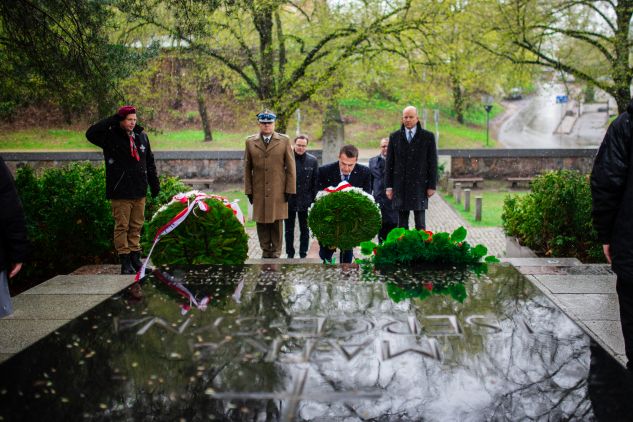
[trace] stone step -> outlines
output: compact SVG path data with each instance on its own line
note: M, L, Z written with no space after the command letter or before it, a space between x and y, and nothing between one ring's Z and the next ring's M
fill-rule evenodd
M128 275L59 275L12 298L14 310L12 315L0 319L0 362L19 352L110 297L133 283L135 277Z

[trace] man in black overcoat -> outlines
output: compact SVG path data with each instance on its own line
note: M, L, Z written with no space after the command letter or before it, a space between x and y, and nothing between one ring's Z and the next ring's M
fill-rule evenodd
M598 239L603 245L603 253L617 275L616 290L618 295L621 323L625 344L625 350L628 362L627 369L633 373L633 129L633 101L630 102L626 111L613 121L609 127L596 155L590 179L592 196L592 212L593 224L597 232Z
M386 158L389 140L387 137L380 140L380 153L376 156L371 158L369 162L369 168L371 173L372 193L376 202L380 207L382 220L382 224L378 236L379 243L382 243L386 238L389 232L398 225L398 212L393 207L393 201L386 197L384 179Z
M329 187L338 185L343 181L349 182L352 186L360 188L371 195L371 174L369 168L363 165L357 163L359 151L354 145L345 145L340 149L338 161L319 167L319 190L323 190ZM320 244L319 256L325 262L331 262L334 250L328 248L324 245ZM353 260L353 250L340 251L340 263L351 263Z
M421 128L416 107L408 106L403 111L402 124L401 129L391 134L390 133L385 172L386 197L393 200L393 207L398 210L398 227L408 228L409 212L413 211L416 230L425 229L425 211L428 207L428 199L436 192L437 172L437 153L434 134Z
M294 258L295 251L294 244L295 221L298 215L300 233L299 252L300 258L306 258L309 244L308 210L313 202L318 191L318 159L313 155L306 152L309 140L306 135L298 135L294 141L294 153L296 173L296 194L289 197L288 206L288 219L285 220L285 232L286 252L288 258Z

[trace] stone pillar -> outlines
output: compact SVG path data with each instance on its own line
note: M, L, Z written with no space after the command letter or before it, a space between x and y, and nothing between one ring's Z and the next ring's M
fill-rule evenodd
M481 221L482 217L482 198L481 196L477 196L476 198L475 196L475 220L477 221Z
M471 211L470 210L471 190L472 189L466 188L468 189L464 189L464 210L467 212Z
M457 182L459 183L455 183L455 187L453 195L454 195L455 200L456 204L461 204L461 183Z

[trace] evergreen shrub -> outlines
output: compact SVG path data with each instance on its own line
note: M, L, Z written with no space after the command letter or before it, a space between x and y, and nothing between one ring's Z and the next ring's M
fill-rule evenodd
M110 263L116 263L117 259L113 245L113 220L110 201L105 198L105 166L94 166L86 162L72 164L63 168L49 168L38 174L29 166L19 168L16 175L16 186L25 210L29 240L31 244L31 251L29 259L15 281L17 289L26 288L59 274L66 274L84 265ZM148 195L146 205L146 216L150 216L149 211L157 209L161 202L166 203L174 195L187 189L176 177L161 177L161 191L156 199Z
M566 170L559 170L546 173L536 178L531 185L531 193L522 197L508 196L504 202L502 217L504 230L507 235L516 237L522 245L527 246L541 256L575 257L584 262L604 262L602 247L597 240L597 235L592 225L591 214L591 195L589 177L576 171Z

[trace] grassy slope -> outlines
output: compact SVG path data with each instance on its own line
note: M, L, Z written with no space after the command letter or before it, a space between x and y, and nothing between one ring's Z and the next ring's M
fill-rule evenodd
M346 141L354 144L360 148L376 148L380 138L388 136L390 132L399 128L402 105L389 102L375 100L370 102L351 99L342 101L342 109L347 123L345 129ZM56 129L30 129L0 132L0 151L41 150L50 151L99 150L85 139L84 130ZM175 131L149 132L153 150L242 150L245 137L256 131L258 127L254 125L245 131L231 132L213 131L214 141L207 143L202 142L203 134L201 130L187 129ZM467 124L461 125L447 117L449 113L442 110L439 125L439 148L479 148L485 145L485 113L477 110L466 115ZM427 130L436 131L433 121L432 113L430 109ZM491 118L502 110L497 105L491 114ZM292 121L288 129L289 135L295 132ZM320 142L311 143L312 148L321 148ZM491 139L488 147L495 147L497 142ZM310 124L307 129L315 130L316 124Z

